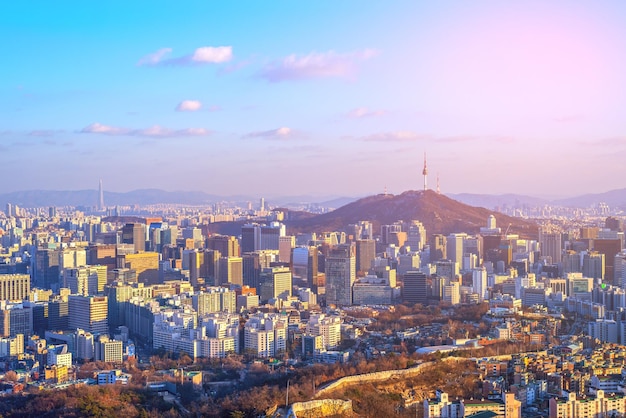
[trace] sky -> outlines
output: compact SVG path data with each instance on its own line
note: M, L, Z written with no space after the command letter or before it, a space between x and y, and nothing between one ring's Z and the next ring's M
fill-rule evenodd
M414 1L369 2L357 1L118 1L58 1L2 2L0 12L0 192L41 189L56 190L96 189L101 178L105 190L122 192L143 188L204 191L213 194L353 196L423 188L422 170L426 153L429 188L435 188L438 176L441 193L517 193L538 196L570 196L623 188L626 170L626 1Z

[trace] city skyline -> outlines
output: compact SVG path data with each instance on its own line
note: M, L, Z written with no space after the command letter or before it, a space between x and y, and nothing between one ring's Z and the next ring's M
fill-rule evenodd
M101 178L106 190L127 191L138 189L195 190L224 195L359 195L422 189L423 153L427 154L431 189L440 178L442 193L507 193L569 196L620 189L626 143L625 123L619 111L626 106L626 27L626 5L616 1L586 2L494 2L393 2L393 6L346 1L331 6L317 2L276 2L232 4L192 2L180 8L166 2L86 4L75 2L29 5L9 4L0 18L0 32L8 64L0 67L0 152L4 157L1 172L11 180L0 186L0 193L32 189L65 190L92 189Z

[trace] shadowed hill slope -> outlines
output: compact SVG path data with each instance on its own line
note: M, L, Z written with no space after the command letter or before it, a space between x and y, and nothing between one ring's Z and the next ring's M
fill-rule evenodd
M325 231L340 230L349 224L353 224L361 220L368 220L373 222L377 232L381 224L389 224L401 220L418 220L422 222L429 234L441 233L446 234L457 232L477 233L481 227L486 226L487 219L492 213L496 218L497 224L504 232L510 224L510 233L516 233L523 237L536 238L537 234L537 225L531 222L494 212L488 209L466 205L430 190L425 191L408 191L398 195L376 195L363 198L328 213L304 219L293 220L286 223L291 233L305 231Z

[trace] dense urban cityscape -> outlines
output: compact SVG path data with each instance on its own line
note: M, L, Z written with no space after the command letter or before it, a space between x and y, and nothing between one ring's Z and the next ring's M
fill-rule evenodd
M96 205L81 207L23 207L9 202L1 216L0 308L3 415L34 413L18 401L73 387L115 385L153 395L146 409L152 414L271 416L383 416L388 413L434 417L477 416L489 410L496 416L616 416L626 413L623 345L626 341L626 250L624 246L624 211L601 202L589 208L510 208L515 217L462 204L428 188L425 160L423 190L395 196L385 194L363 198L337 209L318 207L318 214L274 206L261 198L255 203L218 202L201 208L181 205L107 206L101 180ZM382 223L375 198L388 208L407 198L414 208L434 202L442 213L451 205L465 220L477 209L485 222L450 232L456 224L444 223L432 232L420 219L401 218L391 223ZM353 206L363 218L330 231L311 221L328 216L335 218ZM363 376L359 390L377 392L380 403L374 406L343 377L351 380ZM82 402L76 413L89 415L94 405ZM403 373L408 377L389 383L389 373ZM384 380L367 389L361 384L380 380L376 372L383 373ZM523 211L553 215L529 219ZM462 362L463 370L446 368L450 362ZM231 236L218 231L235 228L240 232ZM496 218L511 220L503 229ZM272 391L258 396L259 387ZM434 381L419 381L425 373ZM562 216L568 209L577 216ZM303 230L302 219L312 228Z
M626 2L618 0L480 0L396 1L388 2L286 0L151 2L111 0L104 2L3 1L0 17L0 286L0 418L34 417L405 418L626 418L626 170L626 76Z

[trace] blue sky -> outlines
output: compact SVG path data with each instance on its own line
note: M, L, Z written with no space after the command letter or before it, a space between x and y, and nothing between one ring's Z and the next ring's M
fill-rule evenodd
M540 195L572 195L624 187L626 139L626 26L626 5L622 2L393 1L393 2L323 1L172 2L148 1L126 2L7 2L0 7L0 114L1 192L31 189L94 189L102 177L106 190L121 191L152 187L170 190L201 190L218 194L294 195L356 195L421 188L422 153L427 152L432 187L438 173L442 192L506 193L513 192Z

